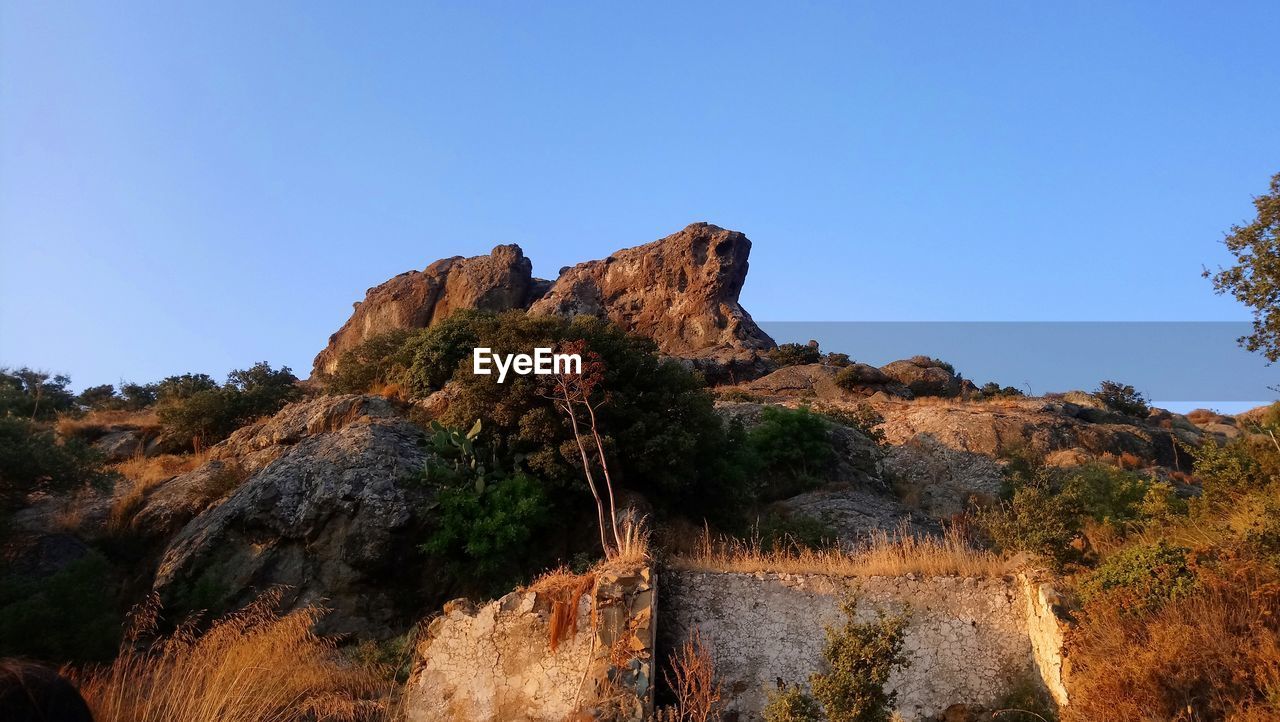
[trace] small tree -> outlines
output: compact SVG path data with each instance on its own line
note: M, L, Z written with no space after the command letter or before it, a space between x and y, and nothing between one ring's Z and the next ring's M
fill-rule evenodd
M844 625L837 627L828 627L823 655L828 668L826 672L811 675L810 682L814 697L822 704L829 722L888 722L898 694L885 689L890 674L895 667L908 665L910 660L902 653L907 621L906 615L888 615L879 610L875 622L856 623L857 597L849 597L842 602L841 609L845 616Z
M1143 395L1130 385L1108 380L1100 383L1099 387L1092 395L1112 410L1130 416L1141 418L1145 417L1149 412L1149 407Z
M1223 241L1236 260L1234 265L1212 272L1206 268L1201 275L1212 280L1216 294L1230 293L1235 299L1251 308L1254 316L1252 333L1237 340L1248 351L1261 352L1271 363L1280 360L1280 248L1280 172L1271 178L1269 193L1253 198L1257 214L1255 219L1246 226L1234 225Z
M767 353L768 359L780 367L819 363L821 359L821 354L818 343L811 340L808 344L786 343L780 345Z
M575 340L563 343L559 353L580 356L582 363L580 373L572 373L567 365L550 376L550 390L546 395L569 420L574 440L579 451L584 474L596 503L602 547L606 557L612 557L623 544L617 528L617 517L614 493L596 413L597 408L608 401L608 394L596 395L596 391L604 377L604 365L598 354L589 350L584 340ZM609 529L615 542L612 547L607 540L604 505L592 469L578 416L581 410L587 413L587 427L593 439L608 498L609 512Z

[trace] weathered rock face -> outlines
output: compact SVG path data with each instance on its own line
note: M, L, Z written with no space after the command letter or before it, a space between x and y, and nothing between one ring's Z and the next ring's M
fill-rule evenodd
M535 294L546 288L532 277L532 265L518 245L499 245L487 256L448 258L434 262L423 271L406 272L368 290L364 301L355 304L352 316L329 340L329 344L315 359L314 372L329 373L333 371L341 354L373 336L393 330L425 328L460 309L476 309L500 311L527 307Z
M629 331L654 339L663 354L688 360L714 378L752 378L765 369L759 353L776 345L739 304L739 295L746 276L751 243L744 234L698 222L666 238L566 269L555 283L533 278L531 264L517 245L497 246L489 256L441 259L420 272L410 271L371 289L342 328L330 337L329 346L315 358L314 373L331 373L342 353L372 336L392 330L428 327L460 309L504 310L525 309L534 314L570 316L584 314L606 318Z
M990 503L1000 497L1003 479L1002 465L995 459L986 455L949 447L925 432L911 438L904 443L888 447L884 462L885 470L899 494L917 508L936 519L945 519L966 511L975 503Z
M713 371L744 370L758 362L758 352L774 347L774 341L758 327L738 300L746 276L751 242L744 234L697 222L672 235L645 245L620 251L603 260L585 262L564 271L548 293L531 306L530 314L591 315L605 317L625 329L654 339L663 354L694 360L694 364Z
M168 601L238 607L272 585L289 585L292 604L322 602L336 612L323 620L324 632L385 634L395 629L398 617L395 595L419 581L405 570L423 568L416 555L429 491L404 480L422 468L427 459L420 429L402 418L381 398L333 395L291 405L270 420L242 430L218 448L211 464L225 464L230 457L249 475L225 500L191 519L170 542L159 565L154 586ZM202 470L187 475L194 485Z
M652 720L655 677L655 581L649 568L602 573L580 597L563 589L559 595L521 589L479 608L466 600L451 601L426 629L415 650L414 671L406 687L403 708L407 722L451 722L464 719L477 722L590 720ZM571 624L553 650L550 639L556 607L562 605Z

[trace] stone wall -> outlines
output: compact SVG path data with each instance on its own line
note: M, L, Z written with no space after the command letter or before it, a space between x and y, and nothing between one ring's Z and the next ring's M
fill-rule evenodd
M663 573L661 648L672 649L696 627L713 650L717 672L725 689L729 712L742 722L759 719L768 691L783 683L805 683L820 666L825 627L842 621L839 604L843 595L855 591L860 595L858 619L873 619L877 608L894 613L911 608L904 649L912 664L893 673L887 687L898 692L898 711L906 721L930 719L956 703L990 706L1016 682L1058 673L1039 669L1027 619L1034 605L1027 599L1028 584L1020 579L881 577L854 579L768 573L748 574L672 571ZM1044 657L1052 643L1048 625L1052 624L1051 617L1039 616L1035 622Z
M655 581L647 568L632 572L600 574L592 590L578 599L574 627L551 650L551 617L556 600L573 596L518 590L480 608L462 600L449 603L431 624L416 650L415 667L406 689L406 722L506 722L512 720L558 722L590 718L607 709L612 719L637 721L653 715L654 609Z

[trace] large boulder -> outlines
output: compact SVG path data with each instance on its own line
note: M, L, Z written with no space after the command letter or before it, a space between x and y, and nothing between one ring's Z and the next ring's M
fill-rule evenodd
M614 253L606 259L586 262L565 270L547 294L533 304L529 313L571 315L588 314L607 318L626 330L654 339L663 354L688 359L716 376L758 371L759 353L775 346L773 340L757 326L738 299L747 274L751 242L744 234L697 222L668 237L644 245Z
M916 356L909 359L900 360L889 363L879 369L884 374L900 384L904 385L916 396L929 396L952 397L959 395L963 387L962 382L951 367L938 360L923 356Z
M435 261L424 270L406 272L368 290L364 301L355 303L352 315L344 325L330 337L328 346L315 358L313 373L333 373L341 353L357 346L370 337L393 330L425 328L461 309L500 311L527 307L535 295L545 290L545 283L532 278L532 265L518 245L496 246L489 255L466 258L459 256Z
M323 603L336 612L324 618L324 632L380 635L394 631L405 614L404 600L428 605L435 600L418 596L425 570L416 548L421 541L430 494L425 487L405 481L423 467L428 458L421 429L397 415L386 402L373 396L321 397L284 408L275 418L239 433L219 448L210 464L227 464L233 456L249 476L222 501L188 521L166 547L153 584L163 598L181 608L207 606L231 608L246 603L263 590L278 585L288 586L290 604ZM200 483L200 469L188 476L192 484Z

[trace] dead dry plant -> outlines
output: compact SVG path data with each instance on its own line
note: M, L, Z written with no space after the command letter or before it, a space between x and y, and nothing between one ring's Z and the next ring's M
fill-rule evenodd
M709 649L702 639L700 631L695 628L687 640L670 656L670 668L664 674L668 686L675 696L677 702L658 711L658 722L708 722L719 719L722 699L722 690L716 678L714 660Z

